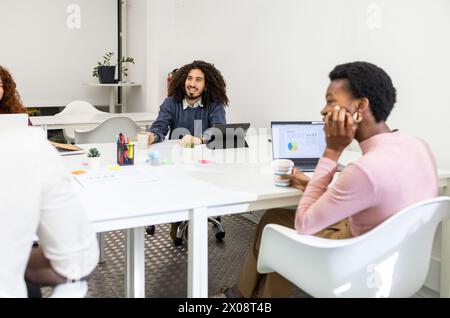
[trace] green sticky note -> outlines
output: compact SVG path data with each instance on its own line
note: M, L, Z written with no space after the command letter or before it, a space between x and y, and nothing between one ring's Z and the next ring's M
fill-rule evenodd
M167 160L162 160L162 164L165 165L173 165L174 164L172 160L169 160L165 159Z

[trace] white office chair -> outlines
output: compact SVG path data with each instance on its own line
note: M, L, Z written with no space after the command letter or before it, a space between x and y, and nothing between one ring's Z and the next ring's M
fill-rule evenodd
M98 110L93 105L86 101L77 100L71 102L59 113L55 114L55 116L78 115L94 114L101 113L105 113ZM74 141L74 128L64 128L63 131L64 136L67 140L68 144Z
M263 232L257 266L260 273L277 272L313 297L412 297L423 285L428 273L433 241L436 229L439 223L450 218L450 197L440 197L417 203L397 213L375 228L361 236L349 239L339 240L326 239L308 235L300 235L294 230L280 225L270 224L265 227Z
M133 120L127 117L114 117L106 120L98 126L90 130L86 131L81 131L75 128L74 135L76 144L95 143L105 143L116 142L119 133L123 133L126 137L133 138L141 129Z
M86 297L88 289L88 285L86 281L81 281L79 282L71 283L67 283L58 285L53 288L53 291L49 297L50 298L82 298Z

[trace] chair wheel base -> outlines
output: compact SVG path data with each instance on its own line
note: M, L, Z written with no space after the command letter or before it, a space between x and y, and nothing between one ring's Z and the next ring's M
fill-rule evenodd
M215 235L217 241L222 241L225 236L225 232L219 232L215 234Z
M147 226L146 229L146 233L149 235L154 235L155 231L155 225L149 225L151 226Z
M216 217L215 219L219 222L221 222L221 217ZM216 228L217 228L217 225L213 223L213 227Z
M181 246L183 242L183 238L175 238L173 241L174 245L177 246Z

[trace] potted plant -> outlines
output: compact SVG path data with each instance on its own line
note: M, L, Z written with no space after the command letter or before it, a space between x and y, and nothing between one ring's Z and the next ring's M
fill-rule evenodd
M115 69L117 64L111 64L111 61L114 54L113 52L107 52L103 57L103 61L97 62L97 66L93 67L92 77L99 77L99 84L110 84L115 83ZM126 66L127 63L131 63L134 64L134 58L130 57L123 57L120 61L120 73L124 79L128 74L128 69Z
M90 148L88 151L88 156L87 154L88 160L88 166L91 170L95 170L99 169L101 161L99 160L101 160L100 156L101 154L97 148Z

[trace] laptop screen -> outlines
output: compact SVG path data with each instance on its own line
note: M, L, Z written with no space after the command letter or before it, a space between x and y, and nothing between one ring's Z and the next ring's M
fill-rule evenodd
M22 114L0 114L0 127L28 127L28 114L20 113Z
M323 130L324 126L323 122L272 122L272 136L273 158L276 159L318 159L322 156L326 146L325 135Z

